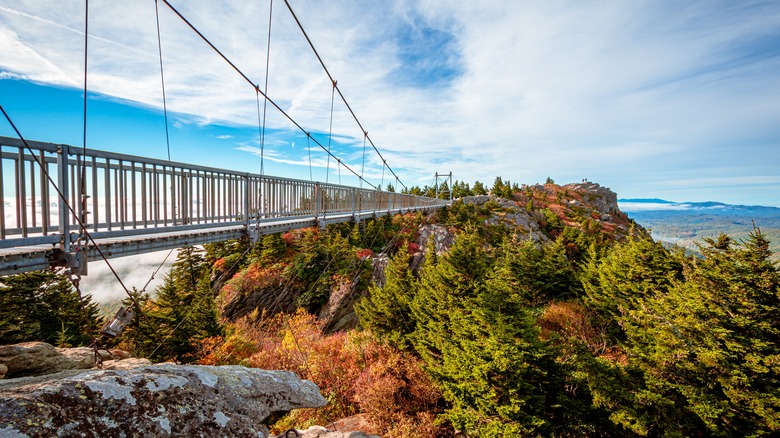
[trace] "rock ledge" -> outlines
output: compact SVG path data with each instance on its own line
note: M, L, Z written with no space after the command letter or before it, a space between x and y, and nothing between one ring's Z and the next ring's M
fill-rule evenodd
M268 437L269 431L262 423L271 413L288 411L292 409L323 406L327 403L314 383L301 379L294 373L286 371L269 371L238 366L205 366L163 364L124 370L94 370L61 379L20 386L0 385L0 416L3 420L0 437L55 436L250 436Z

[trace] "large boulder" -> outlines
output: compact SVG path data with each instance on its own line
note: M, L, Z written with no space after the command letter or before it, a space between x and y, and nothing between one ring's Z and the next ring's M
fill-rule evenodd
M331 291L328 301L318 314L319 321L323 323L323 331L326 333L342 330L352 329L358 325L358 318L354 310L354 303L365 295L366 290L358 290L358 285L361 279L357 277L350 281L343 281L338 283Z
M28 384L7 380L0 383L0 436L26 437L31 436L242 436L268 437L269 433L263 422L270 414L300 408L322 407L327 403L315 384L287 371L269 371L238 366L204 366L164 364L124 370L93 370L69 377Z
M603 215L612 215L620 212L617 200L617 194L606 187L603 187L596 183L584 181L581 183L574 183L563 186L564 189L572 190L581 193L584 202Z
M305 430L291 430L276 437L279 438L359 438L381 438L377 435L369 434L361 431L339 431L326 429L325 427L319 426L312 426Z
M423 252L424 252L428 244L429 240L433 239L435 250L438 256L446 252L447 252L454 243L455 237L448 227L436 224L427 224L420 227L419 231L418 244Z
M64 370L77 368L78 362L64 355L51 345L43 342L28 342L12 345L4 345L0 346L0 363L8 368L5 377L10 378L22 376L30 376L48 374Z
M0 346L0 371L4 369L6 373L0 372L0 378L13 378L51 374L66 370L79 369L88 369L96 367L94 349L88 347L66 348L58 348L43 342L27 342L18 344ZM100 350L99 354L102 361L117 361L131 357L129 353L119 350ZM147 365L151 362L144 360L136 360L131 363L125 363L113 366L129 367L141 364Z

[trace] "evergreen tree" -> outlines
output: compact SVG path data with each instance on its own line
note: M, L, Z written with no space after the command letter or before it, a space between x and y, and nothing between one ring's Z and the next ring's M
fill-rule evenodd
M580 277L585 292L584 303L599 316L599 325L603 326L613 342L624 339L624 326L626 322L626 316L646 299L656 294L664 294L675 279L680 277L681 265L663 246L650 239L631 235L627 240L612 247L603 258L598 258L597 250L593 249Z
M285 242L282 238L280 233L273 233L263 237L262 242L262 250L260 254L260 262L267 265L271 265L280 261L287 253L287 247Z
M77 293L65 276L46 270L7 276L0 278L0 344L8 344L31 341L41 341L56 345L69 346L89 345L92 337L90 330L94 333L101 327L102 322L99 317L97 304L92 302L91 295L85 294L80 302Z
M457 428L463 429L473 436L513 436L566 434L595 429L587 426L593 421L580 412L591 412L589 399L577 400L565 392L566 370L556 360L557 350L540 339L535 318L528 304L530 295L542 288L543 278L555 269L542 251L531 243L503 245L497 260L485 247L484 242L474 230L467 230L459 235L449 252L438 259L434 265L426 263L410 307L416 326L411 338L415 348L426 364L426 370L442 388L445 398L451 406L444 416Z
M503 265L511 279L517 292L525 301L525 305L536 306L554 299L567 299L577 295L580 287L574 271L568 261L562 242L556 241L542 248L532 241L527 240L519 242L509 240L501 246L502 260Z
M415 294L416 283L409 266L409 256L405 253L401 252L390 258L385 274L386 281L383 287L372 285L369 289L369 295L355 305L355 310L360 319L360 324L365 328L370 330L381 339L385 339L392 345L405 350L409 345L408 336L414 332L414 322L411 317L410 303Z
M479 181L475 181L472 191L473 195L479 196L480 195L485 195L487 194L487 190L483 183Z
M491 190L491 194L494 196L504 196L506 186L501 177L497 176L494 181L494 183Z
M118 348L126 350L138 357L147 357L160 345L163 338L161 334L157 332L158 326L144 313L152 309L149 295L134 288L130 293L132 298L129 297L122 300L121 306L125 308L130 307L134 314L134 318L126 325L121 334L116 341L110 342L108 344L118 343Z
M627 327L627 344L636 362L645 372L649 391L659 397L659 402L673 402L695 415L713 436L766 436L780 433L780 355L777 350L780 340L780 273L771 261L768 241L757 230L742 244L736 244L724 235L699 249L703 257L686 260L684 268L685 281L673 283L666 294L656 295L632 313L631 323Z
M214 295L209 282L210 270L201 250L191 247L185 247L180 250L171 270L166 276L162 285L158 287L155 299L149 300L136 293L135 297L138 304L135 320L126 332L127 343L136 348L136 353L154 361L167 360L175 360L179 362L189 362L194 361L200 339L222 334L221 327L218 323Z

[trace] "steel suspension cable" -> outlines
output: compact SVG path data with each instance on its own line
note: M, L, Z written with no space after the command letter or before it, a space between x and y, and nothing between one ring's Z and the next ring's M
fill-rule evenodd
M49 183L53 187L59 198L83 231L85 238L91 243L98 254L107 266L135 307L140 309L140 305L124 283L119 275L88 230L82 220L76 213L74 209L70 204L66 196L60 189L49 173L47 168L35 153L10 116L6 111L4 107L0 103L0 111L8 122L15 133L32 157ZM65 236L66 239L70 239L70 236ZM145 318L142 312L140 317Z
M310 175L310 180L313 181L313 174L311 156L311 148L310 144L311 136L309 132L306 132L307 138L307 147L309 163Z
M264 95L268 95L269 66L270 64L270 54L271 34L272 24L273 0L270 0L268 34L267 41L266 64L265 74ZM261 175L264 175L264 145L266 126L267 100L264 99L263 106L262 134L261 137Z
M336 82L334 80L332 83L332 95L330 113L329 131L328 140L328 152L330 153L331 151L332 132L333 120L334 105L335 95ZM330 156L329 154L327 162L326 179L326 184L328 183L329 173L329 168Z
M84 52L83 89L83 99L82 154L77 157L77 165L81 172L79 189L81 192L81 197L79 207L82 228L79 233L79 242L83 237L85 226L87 210L86 181L86 156L87 134L88 75L88 57L89 17L89 0L85 0Z
M365 176L364 175L365 164L366 148L366 139L368 134L365 130L364 132L363 149L362 161L361 172L361 177ZM362 188L362 179L360 182L360 188Z
M83 99L82 154L77 157L77 171L80 171L80 182L79 189L81 194L79 207L80 211L80 228L77 243L79 246L86 233L87 208L86 183L86 154L87 134L88 68L89 8L89 0L85 0L84 54L83 87ZM90 341L90 346L93 350L95 363L100 366L102 362L100 356L97 343L92 326L92 322L89 318L85 308L80 286L81 275L69 272L68 279L74 287L78 295L80 313L88 333ZM67 240L71 236L66 236Z
M288 0L284 0L288 9L298 26L321 65L323 69L331 81L335 82L332 76L305 30L302 24L293 10ZM336 85L336 90L355 121L360 128L365 134L373 148L380 158L387 164L381 153L367 134L367 132L357 117L357 116L347 101L341 90ZM396 177L397 177L396 173L388 166L387 166L391 173ZM401 182L402 186L407 187Z
M247 82L284 116L289 121L298 129L304 133L308 132L273 100L269 97L241 70L228 58L188 20L167 0L162 0L181 20L205 42ZM337 158L321 143L315 138L311 136L311 140L335 159ZM344 166L356 177L361 178L359 174L350 167L346 165ZM369 186L375 189L377 188L368 181L364 180Z
M163 103L165 126L165 130L168 162L171 160L169 129L169 124L167 106L164 71L163 66L163 58L161 44L161 35L159 13L158 0L155 0L155 11L158 47L160 70L161 83Z
M84 58L83 81L83 141L82 143L83 147L83 157L86 153L87 131L87 109L88 73L88 39L89 31L88 33L89 13L89 0L85 0L85 19L84 42Z

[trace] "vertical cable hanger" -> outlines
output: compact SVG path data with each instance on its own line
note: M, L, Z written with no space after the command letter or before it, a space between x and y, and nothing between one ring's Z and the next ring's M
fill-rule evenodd
M269 19L267 43L265 78L264 90L263 92L264 96L267 96L268 92L269 68L270 62L270 54L271 34L272 24L273 4L273 0L270 0L269 15ZM264 145L266 125L267 104L267 100L264 98L263 103L262 130L261 133L261 167L260 172L262 176L264 173ZM259 102L259 87L258 90L257 97ZM258 105L258 111L259 109L259 104Z
M155 0L155 10L157 34L160 71L162 93L164 114L167 155L168 161L171 161L169 130L169 125L167 107L167 103L165 85L165 81L163 65L163 58L161 44L161 35L159 13L158 0Z
M83 101L83 133L82 154L78 158L81 175L80 180L80 215L77 219L80 225L79 233L76 244L77 258L79 266L74 274L74 268L68 269L68 278L75 289L79 300L79 309L90 339L90 346L93 350L94 360L99 368L102 364L98 344L95 338L93 328L84 305L83 296L80 286L81 274L86 272L86 252L81 252L82 239L86 238L87 204L88 197L86 193L86 156L87 134L88 70L89 0L85 0L84 54ZM70 235L65 235L66 243L70 244ZM68 156L64 157L67 163Z
M363 131L364 135L363 144L363 150L362 163L361 170L360 187L362 190L362 185L364 176L365 162L366 144L366 140L368 136L368 132L367 131Z
M85 0L84 52L83 89L83 132L82 153L77 160L77 166L81 168L80 186L79 188L81 197L80 202L80 218L82 223L82 227L79 232L78 243L80 244L84 234L86 223L87 208L86 183L86 160L87 130L88 78L88 40L89 30L88 26L89 20L89 1ZM70 236L65 236L68 241Z
M337 81L333 80L332 83L332 94L330 116L329 132L328 141L328 151L329 155L328 156L326 172L326 184L328 183L329 175L329 165L331 153L332 135L333 119L334 105L335 93Z
M310 132L306 132L307 138L307 147L309 163L310 175L310 180L313 181L312 161L311 160L311 151L310 142L311 136Z
M380 191L383 190L383 185L385 170L386 165L386 161L383 159L382 175L380 185L379 184L379 189Z
M260 103L260 96L261 92L259 87L256 83L254 86L256 94L256 106L257 110L258 130L258 139L260 143L261 155L261 161L260 172L262 176L264 168L263 162L264 160L264 128L265 112L261 116Z

